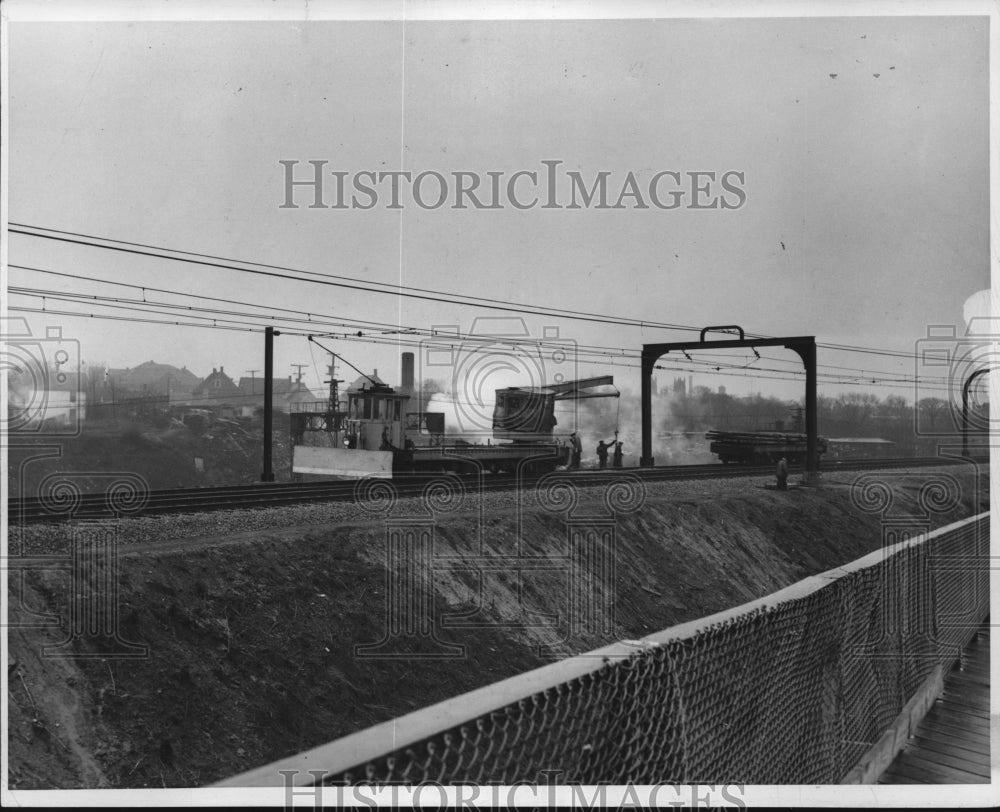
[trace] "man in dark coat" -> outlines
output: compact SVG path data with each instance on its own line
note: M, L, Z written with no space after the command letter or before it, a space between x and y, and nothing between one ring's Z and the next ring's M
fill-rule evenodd
M582 451L582 443L576 432L574 432L570 435L571 455L570 469L579 469L580 467Z
M777 481L777 489L782 490L787 489L787 484L788 470L786 458L782 456L777 465L776 477Z
M599 463L599 468L604 469L606 468L608 456L608 451L611 446L602 439L599 442L597 448L597 452Z
M615 468L622 468L623 457L622 442L616 441L614 444L614 448L612 460L612 466Z

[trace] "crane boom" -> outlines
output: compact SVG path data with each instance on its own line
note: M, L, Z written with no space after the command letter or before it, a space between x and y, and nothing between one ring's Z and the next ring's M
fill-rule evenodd
M616 391L614 392L581 394L583 393L571 393L561 397L557 395L555 399L557 401L574 399L572 400L579 400L595 398L599 398L612 397L616 398L620 397L620 392Z
M613 385L613 376L608 375L566 382L546 386L545 389L555 392L555 400L598 398L603 397L619 397L620 393L616 391L607 393L584 393L579 390L587 389L598 386Z

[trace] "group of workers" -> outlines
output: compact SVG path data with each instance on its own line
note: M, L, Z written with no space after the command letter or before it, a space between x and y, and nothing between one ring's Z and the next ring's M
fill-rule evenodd
M615 440L611 441L600 440L597 445L598 467L604 470L607 466L608 457L611 450L613 468L621 468L623 459L622 442L618 441L616 431ZM582 443L577 433L572 432L569 439L571 454L569 469L580 469L582 451ZM786 457L782 457L778 463L776 472L777 488L782 491L787 489L788 469Z
M610 441L600 440L597 446L597 452L599 468L604 470L607 466L609 451L612 457L612 467L621 469L623 458L622 442L618 441L616 432L615 440ZM569 439L571 454L569 469L580 469L582 451L582 443L577 433L572 432Z

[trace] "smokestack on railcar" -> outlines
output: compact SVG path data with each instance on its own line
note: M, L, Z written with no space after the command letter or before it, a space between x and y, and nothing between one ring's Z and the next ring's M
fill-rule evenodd
M412 392L414 385L414 354L411 352L403 352L401 358L401 390Z
M399 388L408 394L413 394L413 352L404 352L402 360L402 373L399 377L403 380Z
M407 411L419 411L419 404L416 399L414 372L415 366L414 353L410 352L403 352L401 356L401 384L400 389L401 393L409 395L411 399L406 408Z

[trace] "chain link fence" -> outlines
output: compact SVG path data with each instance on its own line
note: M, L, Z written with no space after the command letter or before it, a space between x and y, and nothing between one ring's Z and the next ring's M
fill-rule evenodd
M873 745L935 666L953 661L989 612L988 513L895 545L734 610L672 628L641 641L629 641L524 674L223 782L230 786L281 784L280 770L298 770L295 784L384 783L454 783L709 784L837 784Z

